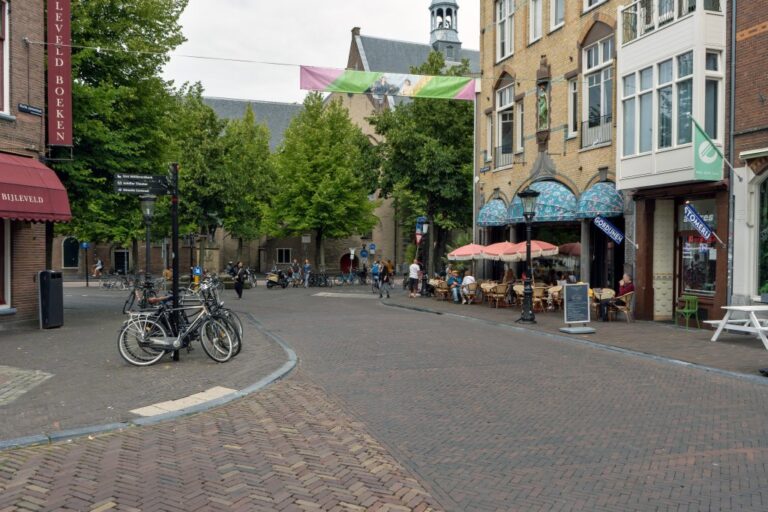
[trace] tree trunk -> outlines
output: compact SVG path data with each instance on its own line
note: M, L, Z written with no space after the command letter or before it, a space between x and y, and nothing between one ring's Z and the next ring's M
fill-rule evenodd
M316 232L316 238L315 240L316 250L315 259L316 257L317 270L325 268L324 240L323 232L320 228Z

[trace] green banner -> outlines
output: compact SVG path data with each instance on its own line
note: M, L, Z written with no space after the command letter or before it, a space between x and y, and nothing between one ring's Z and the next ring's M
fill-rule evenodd
M696 180L713 181L719 181L723 179L723 167L724 157L720 151L696 121L694 119L694 142L693 146L694 154L694 176Z

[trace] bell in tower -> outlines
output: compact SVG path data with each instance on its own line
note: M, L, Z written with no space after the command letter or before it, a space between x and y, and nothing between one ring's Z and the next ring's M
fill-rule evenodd
M457 62L461 60L461 43L458 37L458 4L452 0L432 0L430 7L431 18L431 36L430 41L434 50L444 54L446 61Z

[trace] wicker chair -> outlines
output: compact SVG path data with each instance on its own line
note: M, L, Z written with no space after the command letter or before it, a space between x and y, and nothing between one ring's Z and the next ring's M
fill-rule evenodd
M538 286L540 287L534 287L533 290L532 307L535 312L538 306L538 311L544 311L546 307L545 304L546 299L545 294L547 288Z
M608 311L609 318L613 319L617 313L624 313L625 316L628 323L632 320L632 310L634 294L636 292L629 292L621 296L615 297L614 302L609 306ZM617 302L621 300L621 304Z
M446 281L440 281L435 288L435 295L438 300L448 300L450 296L450 289Z
M552 310L562 309L562 300L563 302L562 293L562 288L561 284L556 286L553 286L547 289L548 298L548 302Z
M466 299L470 305L475 301L477 296L478 284L476 283L472 283L462 288L462 297Z
M524 285L520 284L516 284L514 285L513 286L513 290L517 300L517 302L521 307L522 308L523 299L524 295Z
M499 307L499 303L506 303L506 297L508 288L508 284L499 284L494 287L488 295L489 307L492 303L495 304L496 309Z

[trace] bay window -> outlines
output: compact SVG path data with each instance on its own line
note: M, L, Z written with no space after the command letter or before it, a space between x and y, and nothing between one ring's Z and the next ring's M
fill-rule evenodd
M515 0L497 0L495 5L496 19L496 60L499 61L513 54L514 52L514 26L515 4Z
M673 109L672 100L672 80L673 76L672 71L673 65L671 59L658 64L658 84L659 86L657 94L658 102L658 148L667 148L672 146L672 113Z
M644 153L652 150L652 138L653 128L652 124L653 110L653 68L650 67L623 77L623 156L628 156L638 153Z
M719 110L718 106L720 98L720 92L722 80L722 72L720 64L721 52L707 51L705 59L705 100L704 129L708 136L714 140L720 140L719 127Z
M633 155L636 151L635 145L636 139L636 74L630 74L623 78L623 137L622 141L623 149L623 156Z
M693 82L692 78L693 72L693 56L692 52L688 52L677 57L677 144L683 144L690 143L692 139L692 116Z

